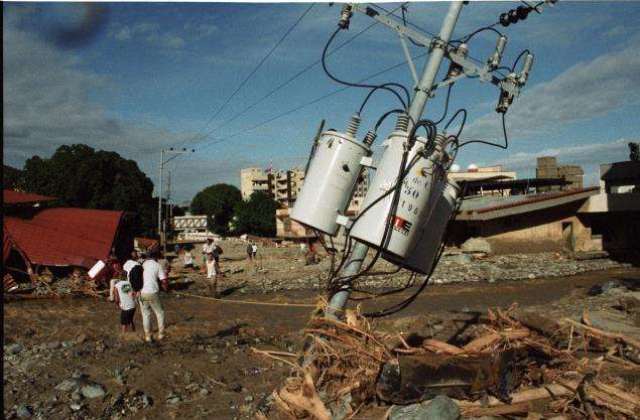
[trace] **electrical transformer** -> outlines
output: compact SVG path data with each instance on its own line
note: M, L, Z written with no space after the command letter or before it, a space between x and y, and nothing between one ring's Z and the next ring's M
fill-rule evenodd
M358 141L355 137L360 120L358 116L353 116L345 134L331 130L322 133L310 162L304 183L291 213L291 219L317 230L330 235L335 235L339 227L336 219L346 211L362 169L361 159L372 154L369 145Z
M430 273L440 248L447 225L456 209L459 192L459 187L455 182L442 180L434 190L431 199L437 200L429 217L425 218L425 222L420 226L414 246L408 251L405 258L399 259L396 255L386 252L382 254L383 258L397 265L410 270L424 274Z
M383 255L398 262L407 258L414 249L422 234L422 227L430 217L436 206L443 183L446 179L446 172L441 163L443 156L443 137L438 136L435 147L428 145L426 139L418 137L408 154L403 172L406 172L401 187L395 212L391 216L393 198L400 174L400 168L408 132L395 130L384 144L386 148L377 169L376 175L362 205L362 213L351 229L351 237L383 251ZM391 226L387 223L389 215ZM387 230L387 237L385 241L385 230Z

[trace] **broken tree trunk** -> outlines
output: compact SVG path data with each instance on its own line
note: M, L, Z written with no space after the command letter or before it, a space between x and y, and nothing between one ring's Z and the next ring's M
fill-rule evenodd
M398 355L398 364L393 366L391 361L384 368L377 385L377 394L382 400L397 404L407 404L432 398L438 395L445 395L455 398L479 398L486 390L502 399L508 399L508 393L517 386L517 379L515 373L518 350L509 350L493 354L474 354L458 355L426 353L422 354Z

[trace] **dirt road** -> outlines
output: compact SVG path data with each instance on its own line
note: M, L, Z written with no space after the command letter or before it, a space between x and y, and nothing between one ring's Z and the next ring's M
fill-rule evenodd
M3 402L5 418L16 417L16 411L26 409L39 418L111 418L115 417L160 418L248 418L260 403L288 374L288 367L280 362L265 359L252 353L251 347L296 351L302 340L301 331L310 315L312 308L300 307L250 305L227 302L237 299L265 302L293 302L313 304L317 299L317 291L296 291L281 295L271 294L249 295L230 294L226 302L181 296L177 291L163 298L168 321L167 336L161 343L145 344L138 337L122 338L118 332L118 309L107 301L84 298L80 299L41 300L4 303L5 362ZM640 287L640 269L616 269L560 278L508 282L460 284L430 287L405 311L379 322L379 328L450 339L459 332L458 324L494 306L507 306L515 302L522 306L571 315L580 312L584 306L601 304L586 295L592 286L611 280ZM102 385L107 394L97 398L88 398L55 389L61 382L76 376ZM401 299L404 295L382 298L374 304L364 303L365 309L381 308ZM14 345L9 355L6 345Z

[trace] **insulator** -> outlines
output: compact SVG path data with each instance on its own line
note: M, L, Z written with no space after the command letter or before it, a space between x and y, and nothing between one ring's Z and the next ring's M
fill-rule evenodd
M518 81L520 85L524 85L527 81L530 71L531 70L534 58L533 54L528 53L525 57L525 58L522 70L519 76Z
M517 15L520 20L525 20L531 10L530 8L522 6L518 6L516 10L517 11Z
M350 19L352 15L352 7L350 4L346 4L342 7L340 19L338 25L341 29L348 29L349 27Z
M357 132L359 128L361 120L360 115L356 113L350 118L346 131L346 133L354 137L356 137Z
M489 58L488 62L489 66L493 68L497 68L500 64L504 50L506 46L507 40L507 36L501 35L503 36L498 37L495 50L491 57Z
M509 22L513 24L517 23L519 19L518 13L517 10L513 9L508 12L508 14Z
M396 131L408 132L409 117L406 113L401 113L400 115L399 113L396 121L395 130Z
M499 22L500 22L502 26L506 27L509 26L510 22L509 18L509 14L505 12L506 13L502 13L499 18Z
M371 146L375 140L377 136L377 134L373 131L369 131L366 135L363 141L367 146Z

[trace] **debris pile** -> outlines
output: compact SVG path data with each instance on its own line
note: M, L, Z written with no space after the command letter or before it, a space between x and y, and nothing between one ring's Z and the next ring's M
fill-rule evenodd
M367 408L367 404L375 400L394 405L407 405L445 396L456 402L463 417L499 416L562 415L571 418L637 418L640 414L640 339L594 327L586 310L579 322L569 318L554 320L535 313L519 311L513 304L508 310L489 310L486 319L476 324L468 341L454 344L428 338L407 341L402 335L378 333L358 311L347 311L345 322L318 317L312 319L305 331L308 341L299 363L288 362L294 369L294 373L280 390L273 392L273 398L278 409L295 418L310 416L320 419L345 418ZM297 355L257 351L265 355L278 358Z

